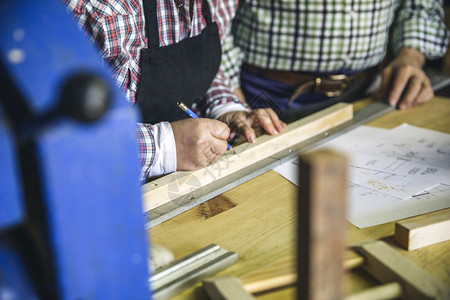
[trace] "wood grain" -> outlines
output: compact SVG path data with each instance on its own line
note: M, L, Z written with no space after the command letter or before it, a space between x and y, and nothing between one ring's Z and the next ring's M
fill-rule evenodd
M155 227L148 231L150 242L165 246L174 253L176 259L183 257L198 249L214 243L239 254L239 262L216 275L226 275L240 277L289 256L293 258L296 254L297 194L297 187L292 184L274 171L270 171L222 194L237 206L206 219L202 213L200 207L193 208ZM360 229L346 222L346 245L351 245L365 241L382 240L389 244L397 252L450 287L450 240L413 251L407 251L399 247L393 238L395 222L386 224ZM371 126L391 128L406 122L426 128L450 133L450 99L437 97L430 102L416 109L401 111L393 111L367 124ZM354 293L379 284L365 272L357 268L346 276L347 282L346 289L347 293ZM296 299L296 288L285 288L267 293L257 295L257 300ZM176 296L174 300L189 299L207 299L200 287L196 286Z
M403 220L396 223L394 237L397 243L407 250L413 250L417 249L445 241L450 240L450 210L442 210L439 211Z
M344 273L343 262L345 243L344 232L345 228L346 204L347 195L346 191L347 181L347 160L345 156L334 151L324 149L303 154L299 158L299 182L298 205L298 294L300 299L321 300L342 299L343 293L343 278Z

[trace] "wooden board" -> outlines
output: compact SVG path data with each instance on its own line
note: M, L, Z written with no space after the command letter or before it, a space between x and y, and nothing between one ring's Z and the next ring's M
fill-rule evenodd
M450 240L450 210L443 210L419 216L400 221L396 223L394 238L399 245L408 250L413 250L445 241Z
M318 134L322 133L347 121L352 119L353 115L353 108L351 104L339 103L335 105L302 119L288 125L282 134L275 136L264 135L258 138L254 144L245 143L234 148L236 154L227 153L216 163L202 169L196 171L186 172L176 172L160 178L143 185L143 210L146 212L169 202L180 197L187 195L193 199L201 193L201 188L219 179L230 175L252 164L277 153Z
M354 250L361 254L365 259L366 263L362 267L371 275L382 283L398 282L403 286L404 299L434 299L439 300L450 299L450 288L404 257L384 242L380 241L374 241L360 244L354 247Z
M345 156L334 151L323 149L304 154L299 157L298 223L298 292L299 299L319 300L334 299L342 299L344 283L343 281L344 275L343 261L345 245L344 233L345 229L347 172L347 160Z

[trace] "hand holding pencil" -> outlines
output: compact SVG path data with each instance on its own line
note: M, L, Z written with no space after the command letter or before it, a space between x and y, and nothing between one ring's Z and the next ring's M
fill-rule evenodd
M207 166L217 161L227 150L228 145L227 140L230 135L230 128L224 123L217 120L206 118L197 118L193 117L170 123L175 141L176 151L176 170L196 170Z
M182 102L177 102L177 104L182 110L186 112L186 114L192 118L198 118L198 116ZM234 154L236 153L234 151L230 144L227 144L227 150L228 150Z

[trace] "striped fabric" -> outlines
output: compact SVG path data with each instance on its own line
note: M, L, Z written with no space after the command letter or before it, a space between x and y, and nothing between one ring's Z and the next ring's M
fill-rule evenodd
M75 18L80 28L87 33L90 39L98 48L111 70L116 83L124 92L128 101L134 104L140 77L140 50L147 47L147 39L145 35L145 21L142 0L63 0L69 11ZM193 0L193 19L191 23L189 13L189 0L183 0L184 6L178 10L177 1L159 0L146 0L150 1L157 1L157 14L160 38L159 42L160 46L167 46L197 35L205 28L206 24L201 12L201 0ZM209 117L212 109L219 105L233 102L242 104L232 92L230 82L219 71L206 95L194 105L194 109L200 116ZM142 170L141 179L145 178L152 166L156 147L151 124L138 124L138 146ZM237 0L208 0L213 20L218 26L222 41L234 15L237 5Z
M233 27L235 49L230 48L231 42L227 42L228 46L224 56L223 70L233 78L233 84L237 84L236 79L239 69L239 58L250 64L263 68L293 71L329 73L359 71L379 64L385 56L389 40L389 31L392 24L392 46L395 53L404 47L417 48L428 58L434 58L444 55L448 41L449 34L443 22L443 6L440 0L310 0L306 1L294 0L241 0Z

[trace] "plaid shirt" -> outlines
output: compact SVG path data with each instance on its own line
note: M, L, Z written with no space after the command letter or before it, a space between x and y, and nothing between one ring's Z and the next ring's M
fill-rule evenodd
M233 26L234 46L231 39L226 43L227 49L223 56L225 63L221 66L233 81L233 85L238 87L239 61L243 59L246 63L263 68L280 70L324 73L360 71L379 64L386 55L389 33L392 24L391 43L395 55L402 47L417 48L428 58L436 58L445 54L449 34L443 22L444 11L441 0L356 0L352 1L336 0L285 1L265 0L241 0Z
M95 0L64 0L69 10L75 17L79 26L86 32L91 40L100 50L104 59L108 63L117 84L124 92L129 102L134 103L140 77L140 50L147 47L147 39L145 35L145 20L142 0L111 0L107 1ZM193 20L191 24L189 13L189 0L183 0L184 5L178 12L177 1L157 0L157 15L160 38L159 42L160 46L166 46L197 35L207 26L201 12L201 0L194 0L193 11ZM213 110L222 105L228 104L242 105L236 96L232 93L230 81L219 71L205 97L193 106L194 110L202 117L216 117ZM138 128L139 159L142 168L141 179L145 179L151 172L158 146L154 134L152 125L139 123ZM218 25L220 37L223 39L236 10L238 0L208 0L213 20Z

